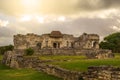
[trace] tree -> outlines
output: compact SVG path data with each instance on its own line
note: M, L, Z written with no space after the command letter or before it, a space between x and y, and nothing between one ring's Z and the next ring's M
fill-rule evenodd
M34 51L32 48L29 48L25 50L26 55L33 55Z
M112 50L112 51L117 53L120 52L120 32L115 33L108 35L110 36L105 37L103 41L100 43L100 47L103 49L108 49Z
M15 48L14 47L13 45L10 45L6 46L1 46L0 49L0 54L3 54L7 51L11 51Z

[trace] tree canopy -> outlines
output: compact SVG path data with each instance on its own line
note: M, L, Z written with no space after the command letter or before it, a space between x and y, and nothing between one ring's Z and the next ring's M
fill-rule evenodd
M15 48L14 47L13 45L10 45L6 46L1 46L0 49L0 54L3 54L7 51L11 51Z
M105 37L103 41L100 43L100 47L103 49L109 49L113 51L114 52L118 53L119 52L120 54L120 32L118 32L116 33L110 34L109 36Z

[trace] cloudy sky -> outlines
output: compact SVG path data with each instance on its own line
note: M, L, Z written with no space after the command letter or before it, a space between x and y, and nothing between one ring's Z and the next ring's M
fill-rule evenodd
M58 30L64 33L75 34L73 35L78 36L80 35L84 32L89 33L94 33L99 34L101 38L110 34L111 33L120 31L120 0L0 0L0 45L5 45L12 44L13 35L18 34L34 33L39 34L48 33L52 31L53 30Z

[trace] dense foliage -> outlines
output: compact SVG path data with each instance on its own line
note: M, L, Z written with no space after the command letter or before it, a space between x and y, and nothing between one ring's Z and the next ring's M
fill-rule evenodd
M103 49L109 49L113 51L113 52L117 52L118 54L120 51L120 32L115 33L111 34L103 39L105 40L100 43L100 47Z
M33 55L34 54L34 50L31 48L29 48L25 50L26 55Z
M1 46L0 49L0 54L3 54L7 51L11 51L15 48L14 47L13 45L10 45L6 46Z

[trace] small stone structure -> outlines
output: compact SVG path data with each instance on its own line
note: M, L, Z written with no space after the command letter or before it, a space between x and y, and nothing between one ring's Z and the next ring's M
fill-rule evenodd
M13 51L8 51L5 53L4 54L2 62L4 64L7 66L11 67L12 68L19 68L18 60L17 59L18 55L14 53L16 52Z
M83 73L83 79L86 80L120 80L120 67L106 66L94 66L92 67L88 67L88 72Z

